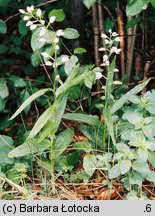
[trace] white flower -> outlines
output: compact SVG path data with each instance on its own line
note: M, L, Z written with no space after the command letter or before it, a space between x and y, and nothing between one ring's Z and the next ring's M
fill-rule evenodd
M34 24L30 26L30 30L33 30L37 28L37 26L38 25Z
M56 75L56 80L60 80L60 75Z
M19 12L23 14L27 13L24 11L26 10L21 9L19 9Z
M50 57L48 53L44 52L42 52L41 55L46 58Z
M43 26L45 24L45 20L40 20L40 22Z
M53 17L50 17L49 21L51 24L55 21L56 17L55 16L51 16Z
M24 16L23 20L26 21L30 19L30 17L28 16Z
M106 39L107 37L107 35L103 33L101 35L102 38Z
M40 17L41 17L42 13L41 9L38 9L36 13L37 16Z
M59 30L58 29L56 33L57 35L58 36L63 36L64 35L64 31L60 29Z
M57 44L55 47L55 50L59 50L59 46Z
M114 73L120 72L119 71L116 67L114 70Z
M66 62L70 59L69 58L66 54L66 56L63 56L61 60L61 62L65 63Z
M114 40L119 42L120 41L120 37L116 37Z
M116 48L118 47L112 46L111 51L111 53L120 54L121 50L121 49Z
M110 35L112 32L112 30L110 28L109 31Z
M104 55L103 58L103 62L107 61L108 59L108 55Z
M107 39L105 39L105 44L109 44L111 42Z
M32 13L34 9L34 8L33 4L32 6L29 7L28 5L27 10L29 13Z
M44 63L46 64L44 65L48 66L52 66L53 65L51 61L48 61Z
M122 82L121 82L117 80L112 83L115 85L122 85Z
M119 35L115 32L113 32L112 35L114 37L118 36Z
M42 38L41 39L40 37L39 42L46 42L46 39Z
M44 35L45 35L46 31L46 28L45 27L41 27L41 29L40 34L39 32L40 37Z
M26 25L26 26L30 26L34 23L32 21L28 21Z
M55 37L53 41L54 43L58 43L59 42L59 38L57 37Z
M102 78L103 76L101 72L95 72L95 79L97 80Z

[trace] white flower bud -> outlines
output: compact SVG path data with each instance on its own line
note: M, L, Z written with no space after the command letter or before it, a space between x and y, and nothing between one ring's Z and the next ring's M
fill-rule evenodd
M26 25L26 26L30 26L34 23L32 21L28 21Z
M95 79L97 80L102 78L103 76L101 72L95 72Z
M41 29L40 34L39 32L40 37L44 35L45 35L46 31L46 28L45 27L41 27Z
M36 13L37 16L40 17L41 17L42 13L41 9L38 9Z
M32 13L34 9L34 8L33 4L32 6L29 7L28 5L27 10L29 13Z
M55 50L59 50L59 46L57 45L55 45Z
M24 16L23 20L26 21L30 19L30 17L28 16Z
M34 24L30 26L30 30L33 30L37 28L37 26L38 25Z
M56 17L55 16L51 16L53 17L50 17L49 21L51 24L55 21Z
M65 63L66 62L70 59L69 58L66 54L66 56L64 56L61 58L61 62Z
M45 24L45 20L40 20L40 22L43 26Z
M115 32L113 32L112 35L114 37L118 36L119 35Z
M42 52L41 55L46 58L50 57L48 53L44 52Z
M109 59L108 55L104 55L103 58L103 62L107 61Z
M48 66L52 66L53 65L51 61L48 61L44 63L46 64L44 65Z
M120 41L120 37L116 37L114 40L119 42Z
M57 36L63 36L64 35L64 31L60 29L56 32Z
M107 37L107 35L103 33L101 35L102 38L106 39Z
M19 12L23 14L27 13L24 11L26 10L21 9L19 9Z
M119 71L116 67L114 70L114 73L120 72Z
M59 42L59 38L57 37L55 37L53 41L54 43L58 43Z

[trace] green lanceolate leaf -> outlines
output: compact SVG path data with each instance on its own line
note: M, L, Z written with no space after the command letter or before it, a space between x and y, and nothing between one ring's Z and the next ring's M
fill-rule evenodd
M2 20L0 20L0 34L6 34L7 30L7 28L6 23Z
M90 9L90 7L94 5L97 1L98 0L83 0L84 5L89 9Z
M85 171L89 176L90 178L92 176L95 171L97 162L95 155L88 154L87 156L86 154L83 160L83 166Z
M6 80L0 80L0 96L2 99L6 98L9 94L9 93Z
M130 169L131 167L131 161L129 160L123 160L119 162L120 170L122 175L126 174Z
M126 13L128 17L137 15L138 14L142 11L146 9L148 5L149 1L149 0L144 2L143 0L135 0L131 3L128 3L126 9Z
M134 161L132 164L132 166L133 170L134 170L140 173L144 174L148 174L150 171L148 164L146 162L140 161L136 160L138 161Z
M131 96L137 94L149 83L150 79L148 79L148 80L142 83L137 86L136 86L124 95L117 101L115 102L111 109L111 114L113 114L123 106L128 100Z
M56 158L62 154L67 148L70 143L72 142L74 133L72 129L67 129L65 130L56 137L53 143L53 144L50 156L53 158L51 159Z
M56 17L55 21L58 22L62 22L65 18L65 14L62 9L55 9L51 11L50 11L48 15L49 17L50 19L50 17L55 16Z
M51 173L51 161L48 159L40 157L42 158L40 159L38 159L37 162L42 168L46 170L50 173Z
M2 167L6 165L13 164L13 162L14 160L10 158L8 158L8 153L14 148L13 145L13 141L11 137L3 135L0 135L0 166Z
M89 124L89 125L93 125L94 126L99 127L99 126L101 123L98 118L97 116L93 116L84 114L76 113L66 113L68 114L64 114L63 117L63 118L75 121L77 121Z
M74 55L72 55L70 59L66 62L64 67L65 71L65 72L68 76L72 71L73 69L76 65L78 61L78 58Z
M80 54L88 52L86 50L86 49L79 47L74 49L74 54Z
M40 142L38 142L38 139L32 139L34 140L30 140L10 151L8 155L10 158L17 157L15 158L26 156L35 154L39 154L43 153L43 151L49 148L51 144L51 141L47 139L45 139Z
M64 29L64 35L61 36L65 38L68 39L76 39L80 36L79 35L78 31L72 28L68 28Z
M73 144L74 149L78 150L82 150L83 151L88 152L92 151L92 144L91 146L90 142L86 141L80 141Z
M103 112L104 116L105 123L108 129L109 133L110 136L112 140L114 145L116 144L115 136L114 133L114 129L112 120L112 116L110 112L110 110L111 109L108 108L104 109L104 114Z
M29 97L19 108L10 119L11 121L13 119L20 113L28 106L29 106L30 103L36 99L44 94L48 91L52 91L51 90L50 88L46 88L48 89L43 89L38 91Z

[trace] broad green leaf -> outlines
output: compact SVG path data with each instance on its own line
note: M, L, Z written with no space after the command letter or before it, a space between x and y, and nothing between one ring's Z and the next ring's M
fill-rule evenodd
M138 148L137 152L140 160L145 161L143 162L147 161L148 157L148 150L144 148Z
M140 177L139 173L133 171L133 172L129 174L129 181L131 185L139 185L140 188L142 186L142 182L143 180L141 176Z
M85 156L83 160L83 166L85 171L89 176L90 177L94 174L96 167L97 161L95 155L88 154L86 155Z
M111 179L119 177L121 174L121 172L119 164L116 164L110 169L109 174L109 179Z
M62 22L65 18L65 14L62 9L55 9L51 11L50 11L48 15L49 17L50 19L50 17L55 16L56 17L55 21L58 22Z
M125 154L129 153L130 151L129 146L128 148L127 144L121 143L117 143L116 146L117 151L121 152Z
M86 77L84 81L84 83L86 86L87 87L90 89L92 89L93 83L94 85L95 76L96 75L92 74L91 75Z
M7 52L9 48L7 45L5 45L1 44L0 47L0 54L4 54L7 53Z
M27 35L28 31L28 29L26 25L25 26L25 21L21 20L20 21L18 25L18 30L21 36L23 37Z
M51 144L50 140L46 139L45 139L40 142L39 143L37 137L36 139L30 140L29 140L23 144L17 147L11 151L9 152L8 157L12 158L16 157L14 158L22 157L35 154L39 154L43 153L43 151L49 148Z
M27 99L30 97L29 92L25 89L21 92L20 97L22 103ZM31 105L30 105L28 106L24 109L24 112L27 114L29 112Z
M138 123L143 119L143 115L140 113L136 111L129 111L131 110L127 111L123 114L122 118L129 121L131 124L136 125L138 124L136 123Z
M145 135L148 139L153 139L154 135L153 133L152 126L151 124L147 125L146 125L142 127L142 130Z
M79 47L74 49L74 54L80 54L88 52L86 50L86 49Z
M76 39L80 36L79 35L78 31L72 28L68 28L64 29L64 35L61 36L65 38L68 39Z
M19 108L10 119L11 121L13 119L20 113L28 106L29 106L29 104L37 98L41 96L47 92L47 91L51 91L51 89L49 88L44 89L40 90L29 97Z
M129 160L123 160L119 162L120 170L121 174L124 175L125 174L130 170L131 166L131 161Z
M131 4L127 4L126 9L126 13L128 17L137 15L138 14L142 11L146 9L148 5L149 1L145 2L142 0L134 0Z
M104 109L104 114L103 112L104 116L105 123L108 129L109 133L110 136L112 140L114 145L116 144L115 136L114 133L114 129L112 120L112 116L110 112L110 109L108 108L106 109Z
M7 30L7 27L5 22L4 21L0 19L0 34L6 34Z
M145 162L136 160L136 162L135 160L132 164L133 171L134 170L140 173L144 174L148 174L150 171L148 164Z
M72 142L74 133L73 130L69 129L64 130L62 133L61 133L58 135L57 136L54 140L50 156L51 158L49 159L53 159L58 157L59 156L67 149L68 145Z
M148 155L148 159L152 166L155 168L155 152L153 152L149 151Z
M6 80L2 80L4 79L0 80L0 97L3 99L7 97L8 97L9 93Z
M65 63L65 65L64 70L65 68L65 72L68 76L72 71L74 67L75 67L77 62L78 62L78 58L74 55L72 55L70 59Z
M8 5L8 3L12 0L0 0L0 7L3 7Z
M147 180L151 182L155 183L155 172L153 171L152 171L146 176L146 180Z
M26 86L26 82L21 78L17 76L12 76L10 77L11 81L13 81L14 86L18 88L21 88Z
M136 86L124 95L118 100L115 102L111 109L111 114L113 114L123 106L128 100L131 96L137 94L149 83L150 79L148 79L148 80Z
M73 144L74 149L79 150L81 150L86 152L90 152L92 149L92 144L91 146L90 142L86 141L80 141Z
M39 41L40 37L40 34L39 34L41 30L41 28L38 28L34 30L32 34L31 41L31 46L33 50L33 51L37 51L38 50L45 45L45 42L41 42Z
M14 148L13 145L13 141L11 137L3 135L0 135L0 165L1 167L6 165L13 164L13 161L15 160L8 158L8 153Z
M140 97L137 95L131 95L128 99L129 101L135 104L139 104L140 102Z
M83 0L84 5L89 9L92 7L90 6L92 6L98 1L96 0Z
M34 67L38 67L40 65L41 61L41 57L40 57L38 52L34 52L31 57L31 62Z
M51 167L51 161L49 159L45 158L42 158L41 156L41 158L37 160L37 162L42 168L46 170L50 173L52 172Z
M138 195L137 197L137 192L133 190L129 192L125 198L125 200L139 200Z
M101 123L98 118L97 116L93 116L79 113L67 113L63 115L63 118L75 121L77 121L89 124L89 125L93 125L94 126L99 127L99 126Z

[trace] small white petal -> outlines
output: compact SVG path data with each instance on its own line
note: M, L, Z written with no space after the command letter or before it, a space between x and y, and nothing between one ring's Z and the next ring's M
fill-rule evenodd
M112 35L114 37L118 36L119 35L115 32L113 32Z
M23 14L27 13L22 9L19 9L19 12Z
M104 55L103 58L103 62L107 61L109 57L107 56L109 55Z
M45 24L45 20L40 20L41 24L44 25Z
M53 41L54 43L58 43L59 42L59 38L57 37L55 37Z
M30 30L33 30L37 28L37 26L38 25L34 24L30 26Z
M59 46L57 44L55 47L55 50L59 50Z
M23 20L26 21L30 19L30 17L28 16L24 16Z
M26 26L30 26L34 23L32 21L28 21L26 25Z
M42 13L41 9L38 9L36 13L37 16L40 17L41 17Z
M46 58L50 57L48 53L44 52L42 52L41 55Z
M55 21L56 17L55 16L51 16L53 17L50 17L49 21L51 24Z
M67 62L69 59L70 58L66 55L67 56L63 56L61 60L63 63Z
M105 44L109 44L111 42L107 39L105 39Z
M120 37L116 37L114 40L119 42L120 41Z
M46 39L42 38L41 39L40 37L39 42L46 42Z
M103 33L101 35L102 38L106 39L107 37L107 35Z
M44 63L46 64L44 65L48 66L52 66L53 65L51 61L48 61Z
M100 51L104 51L108 49L102 47L102 48L97 49Z
M32 13L34 9L34 8L33 4L32 6L29 7L28 5L27 10L29 13Z
M60 29L56 32L57 36L63 36L64 35L64 31Z
M102 78L103 77L102 73L98 72L95 72L95 79L97 80Z
M112 30L110 28L109 31L110 35L112 32Z
M119 72L119 71L116 67L114 70L115 73Z

